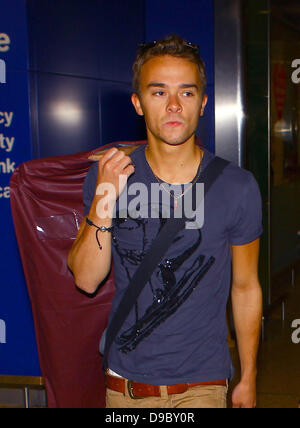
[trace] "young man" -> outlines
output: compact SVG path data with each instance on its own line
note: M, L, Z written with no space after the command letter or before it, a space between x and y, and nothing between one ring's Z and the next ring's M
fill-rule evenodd
M251 173L230 163L205 196L204 205L204 222L199 227L186 228L179 232L147 283L111 347L108 356L107 387L107 407L226 407L227 381L232 375L230 355L227 344L226 308L232 276L232 305L241 366L241 380L232 393L233 407L256 407L256 362L262 307L262 295L257 273L259 238L262 232L261 221L261 200L257 184ZM151 185L159 183L161 192L168 196L173 216L181 203L181 208L193 191L200 174L214 158L213 154L195 143L195 132L199 117L203 115L207 100L205 93L206 79L204 65L197 48L177 36L169 36L163 40L141 46L134 65L134 90L132 101L137 113L145 118L148 141L128 155L116 148L109 149L101 159L91 167L84 184L85 213L89 220L83 222L68 258L68 263L78 287L91 294L108 275L113 258L116 290L109 323L133 275L165 221L162 211L166 208L161 200L156 207L160 215L153 215L153 200L143 201L138 208L129 210L134 194L128 191L128 216L119 216L121 195L133 185L143 184L151 196ZM96 237L94 225L104 227ZM140 215L147 207L149 215ZM103 189L116 189L104 194Z

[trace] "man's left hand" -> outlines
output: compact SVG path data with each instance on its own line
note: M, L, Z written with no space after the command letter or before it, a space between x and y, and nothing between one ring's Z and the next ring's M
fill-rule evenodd
M234 389L232 393L232 408L255 408L256 406L256 389L255 382L245 382L241 381Z

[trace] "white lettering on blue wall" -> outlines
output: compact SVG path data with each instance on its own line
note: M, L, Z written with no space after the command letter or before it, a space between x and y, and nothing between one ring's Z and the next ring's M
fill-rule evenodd
M11 43L9 35L5 33L0 33L0 53L4 52L8 52L10 49L10 43ZM0 83L6 83L6 64L4 60L0 59Z
M6 324L4 320L0 319L0 344L5 344L6 342Z
M10 38L8 34L4 33L0 33L0 52L5 52L9 51L10 47Z
M0 59L0 83L6 83L6 65L5 61Z
M14 112L4 112L0 111L0 124L3 125L5 126L3 127L9 127L11 126L14 114Z
M5 162L3 161L0 162L0 173L5 174L9 174L14 172L15 168L15 162L12 162L10 158L6 158Z
M0 199L3 198L7 199L10 198L10 186L1 187L0 185Z

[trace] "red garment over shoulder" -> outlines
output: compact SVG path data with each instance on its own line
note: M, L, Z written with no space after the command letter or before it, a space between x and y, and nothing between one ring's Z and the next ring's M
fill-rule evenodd
M105 388L101 357L98 351L99 340L106 325L114 291L113 270L105 283L93 297L89 296L80 291L76 286L72 275L67 266L67 256L76 236L83 217L82 184L93 161L89 160L88 156L111 146L140 144L143 142L124 142L107 144L90 152L82 152L70 155L50 157L24 162L15 171L10 180L11 206L16 234L26 281L32 307L40 364L46 390L48 407L53 408L84 408L105 407Z

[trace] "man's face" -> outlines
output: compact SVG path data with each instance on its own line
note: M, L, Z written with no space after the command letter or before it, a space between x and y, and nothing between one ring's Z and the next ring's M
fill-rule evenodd
M187 59L174 57L167 55L152 58L145 63L141 68L140 81L140 95L132 94L132 101L136 110L139 115L144 115L148 134L148 140L175 145L183 143L193 136L197 127L199 118L203 113L207 100L207 96L202 94L201 76L197 65Z

